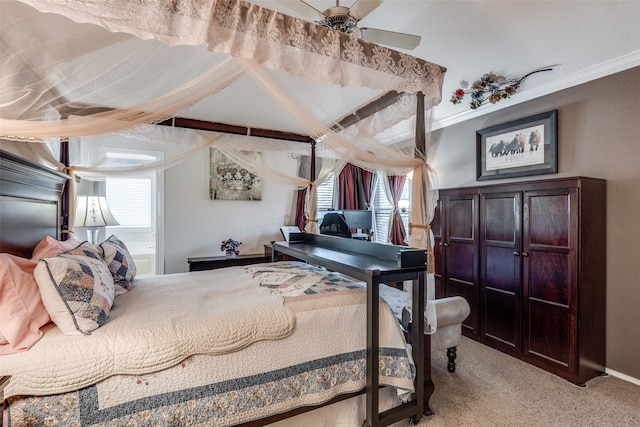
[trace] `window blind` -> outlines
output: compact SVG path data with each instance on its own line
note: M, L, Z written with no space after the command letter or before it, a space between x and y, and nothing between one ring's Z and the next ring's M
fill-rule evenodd
M111 210L121 227L152 227L152 206L151 177L145 177L126 178L120 177L108 177L106 180L106 196Z

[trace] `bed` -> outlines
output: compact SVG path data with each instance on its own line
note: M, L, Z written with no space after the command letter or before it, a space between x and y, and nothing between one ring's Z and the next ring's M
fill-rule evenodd
M11 381L4 391L3 419L9 425L263 425L282 420L283 425L314 425L323 415L348 417L340 421L332 418L331 425L360 425L366 417L370 425L388 425L403 418L419 419L423 412L428 412L428 393L423 392L425 383L430 383L429 349L419 356L422 364L413 364L414 355L409 350L395 315L384 301L371 311L372 294L362 282L312 264L294 260L209 271L184 273L133 280L130 289L116 296L107 320L90 334L68 335L61 332L63 327L51 322L42 328L43 336L27 350L0 356L0 376L11 375ZM4 152L0 152L2 166L0 194L0 250L26 259L45 236L59 238L59 198L67 177ZM365 320L372 311L379 317L376 355L379 377L367 371L371 336ZM378 416L378 410L404 407L387 416ZM398 406L402 395L411 396L406 404ZM344 404L340 409L326 404Z
M80 144L84 154L100 135L134 137L150 143L178 145L175 156L149 166L158 171L210 147L221 149L238 163L266 178L282 179L300 189L309 189L309 218L315 218L315 189L328 173L337 172L347 163L397 176L415 172L410 245L428 249L428 223L436 199L426 158L425 129L430 109L440 102L444 67L240 0L219 0L159 3L34 0L23 0L2 6L3 74L2 136L13 153L50 164L70 177L39 167L17 156L1 153L0 249L47 278L52 266L31 260L37 247L48 238L65 249L43 258L54 263L67 259L99 269L107 247L119 246L115 240L91 247L60 238L72 225L75 180L125 171L100 170L101 159L86 163L71 159L69 146ZM94 328L89 335L69 336L61 332L79 325L57 321L43 327L44 334L24 352L0 356L0 375L13 375L4 393L3 417L12 425L72 424L93 425L262 425L277 422L294 425L318 425L321 414L345 414L350 418L324 420L327 425L387 425L430 412L428 402L431 392L429 340L424 340L421 293L412 294L413 309L420 325L412 330L412 349L388 305L378 301L380 270L363 265L355 269L322 256L309 259L303 250L289 255L307 262L277 263L144 280L137 278L110 297L106 293L85 327ZM270 150L310 155L309 179L285 175L267 165L253 164L240 152ZM193 128L194 108L212 113L212 105L227 110L226 88L240 91L237 106L247 128L206 121ZM384 271L388 279L414 280L413 290L424 290L425 250L401 248L422 253L421 267L400 265ZM414 124L412 144L390 145L375 138L392 126ZM262 111L252 111L272 103L286 112L260 129ZM233 307L265 307L265 317L237 317ZM210 318L209 306L219 307L223 318ZM246 328L242 337L232 333L248 322L259 330ZM315 152L324 160L319 175L315 170ZM186 315L176 303L189 294ZM97 370L88 376L76 369L77 364ZM93 359L87 360L86 342L94 346ZM78 346L68 357L53 357ZM226 111L217 111L210 117L227 117ZM322 109L308 105L311 100L324 104ZM197 318L198 332L187 329ZM310 219L307 232L318 226ZM52 373L64 363L63 373Z

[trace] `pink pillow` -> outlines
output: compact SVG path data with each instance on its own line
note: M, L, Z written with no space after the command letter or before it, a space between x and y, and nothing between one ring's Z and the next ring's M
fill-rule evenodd
M43 334L40 328L51 321L50 317L43 304L37 283L33 275L37 262L5 253L0 253L0 333L4 338L0 347L0 355L14 353L27 350L39 340Z
M64 252L74 249L79 246L82 242L73 236L68 240L63 241L57 240L49 236L47 236L39 242L34 249L31 260L37 262L44 258L56 256Z

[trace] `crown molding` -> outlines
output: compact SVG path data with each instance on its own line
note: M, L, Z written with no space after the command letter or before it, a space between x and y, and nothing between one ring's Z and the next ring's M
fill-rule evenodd
M469 110L432 122L432 130L444 128L477 117L519 104L525 102L556 92L629 69L640 66L640 50L635 51L584 69L550 82L518 93L518 95L507 100L496 104L486 104L475 110Z
M571 74L545 84L519 92L513 97L496 104L486 104L474 110L470 109L441 119L432 121L431 130L437 130L506 108L556 92L629 69L640 66L640 50L635 51ZM387 144L397 143L414 138L415 129L403 129L385 139Z

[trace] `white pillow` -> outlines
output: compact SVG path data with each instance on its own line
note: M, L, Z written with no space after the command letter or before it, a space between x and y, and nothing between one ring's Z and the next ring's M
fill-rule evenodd
M39 262L34 271L34 276L37 282L44 305L53 321L64 334L69 335L87 334L106 323L111 308L115 298L114 282L111 274L105 262L101 258L64 254L56 257L45 258Z

